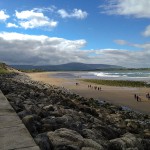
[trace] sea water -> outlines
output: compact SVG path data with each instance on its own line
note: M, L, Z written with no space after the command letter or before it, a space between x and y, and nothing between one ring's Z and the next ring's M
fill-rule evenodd
M124 80L139 81L143 81L150 82L150 71L146 71L140 70L137 71L133 70L120 70L116 71L112 70L113 71L108 70L110 71L87 71L71 72L65 72L57 73L56 72L55 77L66 78L76 78L93 79L97 79L114 80Z

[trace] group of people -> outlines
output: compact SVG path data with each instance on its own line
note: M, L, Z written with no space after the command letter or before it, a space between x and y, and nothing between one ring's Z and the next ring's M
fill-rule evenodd
M88 85L88 89L89 88L100 91L102 90L102 88L97 86ZM77 82L74 84L77 86L81 85Z
M89 86L87 87L92 89L101 91L103 89L100 87L88 85Z
M136 102L141 102L142 101L140 96L136 94L134 94L134 98L138 101ZM148 93L147 92L146 97L149 101L150 99L150 94Z

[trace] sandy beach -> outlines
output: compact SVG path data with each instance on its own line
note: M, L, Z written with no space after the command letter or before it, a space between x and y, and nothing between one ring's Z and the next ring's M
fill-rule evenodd
M99 99L100 100L104 100L111 103L122 106L126 106L136 111L142 112L150 114L150 100L148 101L145 96L146 94L146 93L150 92L150 88L138 88L122 87L106 86L102 85L98 85L91 83L91 84L86 82L80 81L76 79L68 78L58 78L53 75L59 72L43 72L41 73L27 73L27 75L31 77L32 80L38 81L42 81L42 82L57 86L65 87L67 89L71 90L71 91L84 97L91 98ZM89 84L93 86L98 86L102 88L102 90L100 91L89 88L88 87ZM135 98L134 99L134 94L138 94L142 100L142 102L137 102ZM76 86L76 82L80 83L78 84L80 85Z

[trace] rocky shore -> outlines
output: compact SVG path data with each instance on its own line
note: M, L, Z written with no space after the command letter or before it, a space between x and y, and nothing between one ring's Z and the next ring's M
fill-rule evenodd
M24 123L34 139L41 149L42 150L150 150L150 116L145 114L139 113L129 110L125 110L121 107L110 104L106 102L92 99L87 99L71 92L64 88L33 81L27 76L24 74L13 73L15 74L0 75L0 88L9 101L10 103Z

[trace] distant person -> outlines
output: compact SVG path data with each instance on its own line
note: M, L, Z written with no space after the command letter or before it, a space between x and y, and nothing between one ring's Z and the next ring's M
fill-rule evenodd
M138 96L135 98L137 98L137 102L140 102L141 100L142 99Z
M135 93L134 96L135 100L137 97L137 95Z
M139 96L136 96L136 99L138 103L139 101Z
M76 83L76 86L80 84L78 83Z
M148 92L146 95L146 98L149 98L150 96L150 94Z

